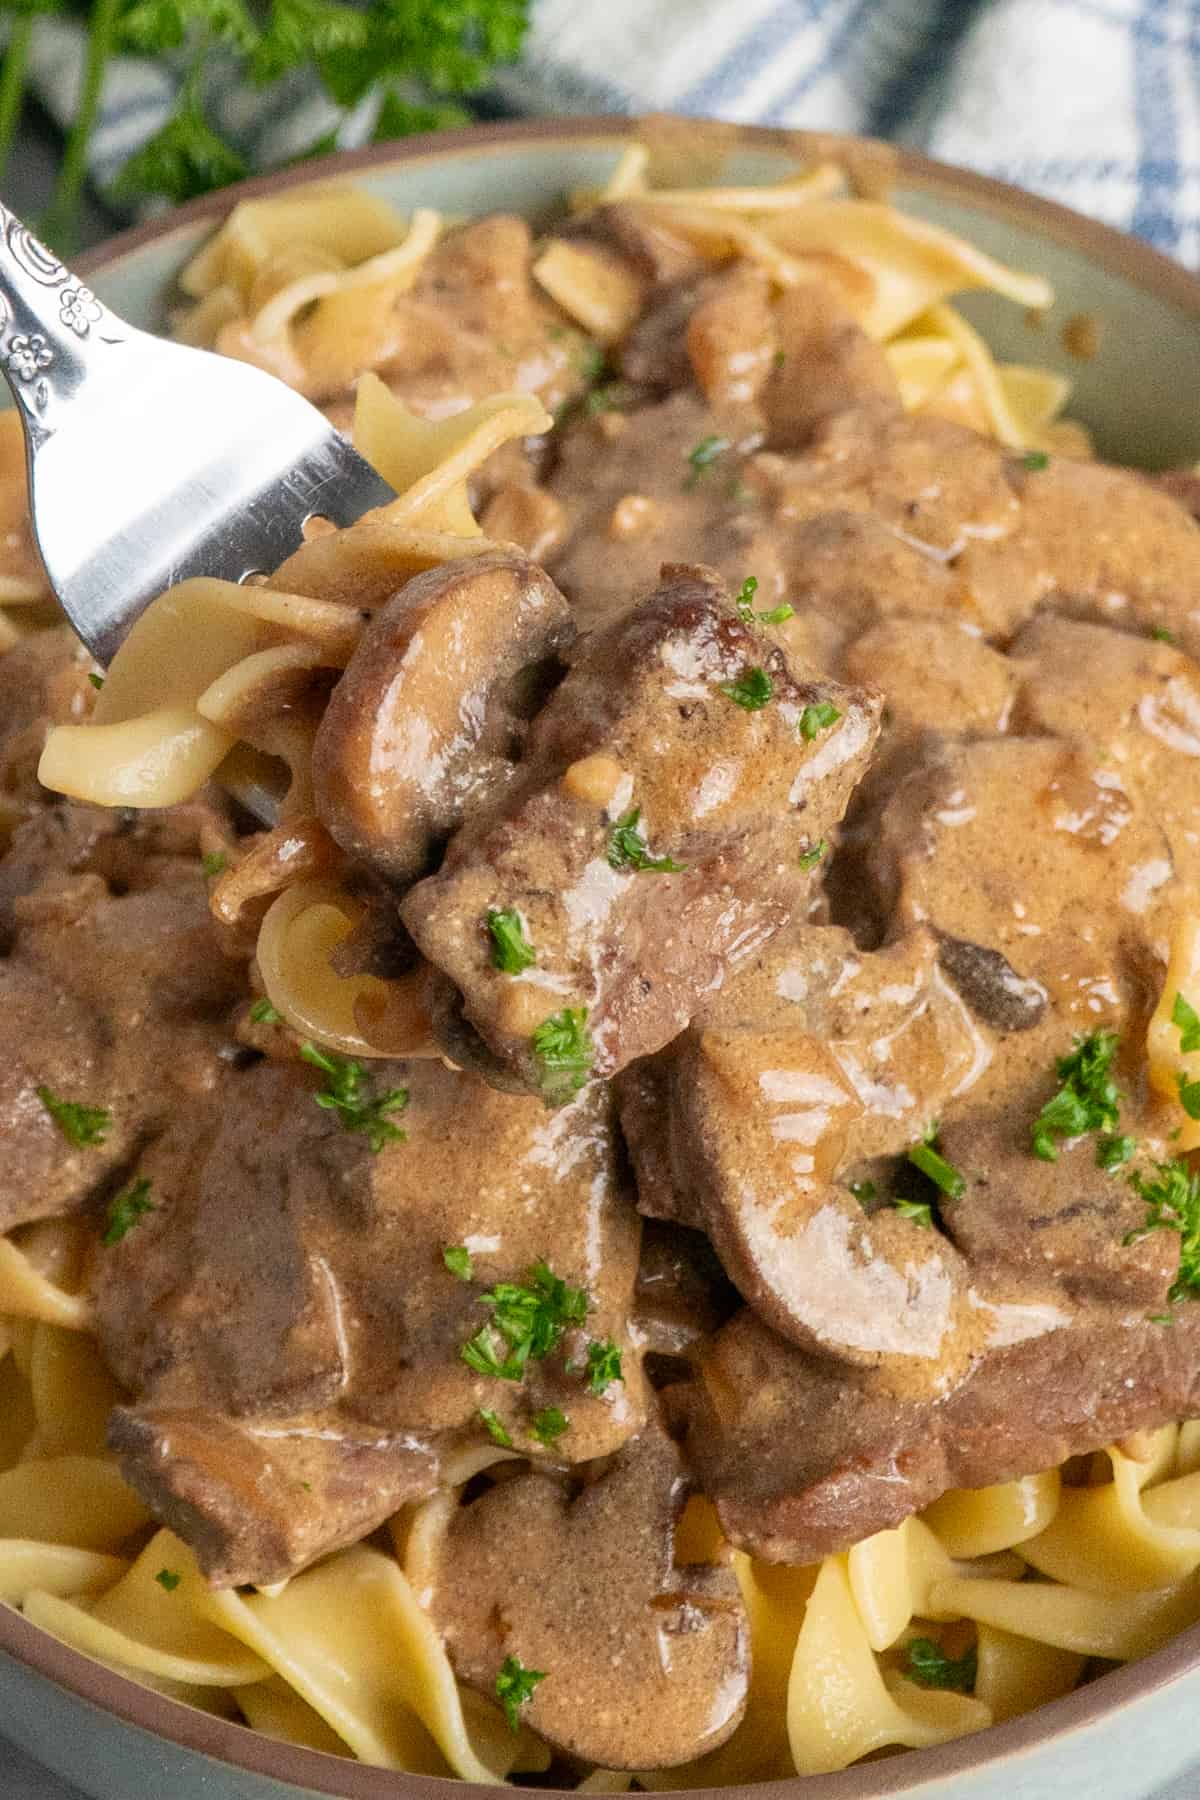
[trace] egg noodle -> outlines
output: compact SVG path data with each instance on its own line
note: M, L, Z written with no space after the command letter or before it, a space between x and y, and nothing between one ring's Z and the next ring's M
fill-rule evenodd
M399 498L346 531L317 533L260 585L189 579L149 607L114 660L89 721L52 730L38 771L45 786L99 806L165 807L189 798L214 774L237 791L270 795L279 821L213 884L212 908L229 925L258 924L257 964L265 994L296 1032L356 1057L434 1054L426 1020L405 981L341 973L331 960L364 911L313 808L310 752L331 676L345 667L370 613L412 575L491 548L469 505L469 481L500 446L547 431L552 420L529 393L505 392L446 418L418 417L370 371L387 363L389 301L410 289L447 222L425 209L404 220L382 201L351 187L325 185L242 204L184 272L179 337L261 364L308 393L358 383L352 434ZM440 1494L394 1519L389 1536L337 1552L273 1590L211 1591L185 1544L153 1523L105 1450L106 1417L119 1394L90 1337L81 1225L52 1221L0 1239L0 1597L58 1638L166 1695L289 1741L391 1768L487 1782L548 1768L551 1752L525 1728L514 1736L497 1706L458 1685L421 1598L460 1486L505 1452L474 1449ZM690 1562L732 1557L750 1622L754 1666L746 1715L729 1742L694 1764L639 1775L578 1771L587 1791L715 1785L837 1770L883 1748L929 1746L990 1726L1068 1692L1099 1665L1144 1656L1200 1617L1200 1423L1151 1431L1075 1464L978 1491L948 1493L920 1516L808 1568L769 1565L723 1544L708 1504L693 1501L680 1528ZM601 193L573 196L573 210L616 198L642 205L716 266L737 257L759 264L778 289L829 280L891 364L905 407L970 424L1016 449L1089 455L1083 428L1062 419L1070 385L1044 368L999 364L950 299L987 288L1028 309L1050 305L1048 286L877 200L853 196L832 161L770 187L651 190L648 149L633 144ZM550 234L534 260L534 278L567 317L602 345L619 341L645 299L637 277L582 238ZM19 437L12 413L0 418L0 649L48 618L48 598L25 520ZM1149 1032L1153 1080L1173 1097L1180 1071L1197 1076L1162 1008ZM1200 990L1200 919L1181 928L1163 995ZM951 1670L973 1660L974 1680L920 1686L910 1645L923 1639Z

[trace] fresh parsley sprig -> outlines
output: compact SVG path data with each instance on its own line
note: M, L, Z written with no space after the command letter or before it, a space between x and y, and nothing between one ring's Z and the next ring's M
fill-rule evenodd
M536 964L536 953L526 934L523 918L518 910L511 908L490 908L486 915L486 923L492 944L491 958L493 966L501 972L512 975L519 974Z
M112 1125L112 1113L108 1109L66 1100L56 1095L45 1085L36 1087L37 1097L64 1137L76 1148L102 1146Z
M677 862L668 856L656 857L651 854L639 827L641 813L639 808L633 808L617 821L610 832L607 850L608 863L614 870L656 873L676 873L685 871L686 865Z
M567 1007L543 1021L532 1034L531 1046L539 1071L542 1096L551 1107L564 1104L585 1086L594 1062L595 1047L587 1025L588 1009Z
M794 608L787 602L766 611L754 611L753 603L759 583L756 577L751 576L744 579L741 589L735 599L735 606L744 623L781 624L794 616Z
M1156 1229L1171 1229L1180 1235L1180 1260L1176 1278L1168 1296L1173 1302L1200 1297L1200 1171L1194 1171L1180 1158L1169 1162L1155 1164L1152 1178L1136 1173L1129 1176L1129 1185L1147 1205L1147 1215L1143 1226L1125 1236L1124 1241L1128 1246Z
M334 1111L343 1130L367 1136L371 1152L378 1154L386 1144L407 1142L407 1134L386 1115L403 1110L408 1106L409 1094L406 1088L396 1087L374 1097L369 1091L365 1067L361 1062L322 1050L310 1041L304 1041L300 1049L301 1058L326 1076L325 1086L314 1095L317 1106Z
M972 1646L958 1659L949 1657L934 1640L922 1636L911 1640L907 1646L907 1661L903 1673L921 1687L946 1689L966 1693L974 1691L977 1675L977 1650Z
M460 1348L461 1359L476 1373L504 1380L521 1381L528 1361L540 1361L557 1349L568 1325L583 1323L591 1303L585 1290L568 1286L543 1260L533 1266L523 1283L501 1282L478 1298L491 1309L491 1320Z
M515 1734L520 1730L519 1710L531 1698L537 1685L546 1678L547 1672L526 1668L514 1654L507 1655L495 1680L495 1693L505 1713L511 1731Z
M1032 1152L1043 1161L1057 1162L1060 1141L1074 1139L1096 1130L1111 1134L1117 1129L1121 1096L1111 1073L1119 1042L1116 1032L1102 1031L1083 1037L1076 1037L1073 1050L1055 1063L1060 1089L1043 1107L1031 1127ZM1112 1166L1104 1159L1111 1154L1104 1139L1097 1154L1102 1167Z
M121 1242L142 1217L156 1209L150 1198L151 1184L148 1178L138 1176L127 1189L113 1199L109 1206L101 1241L104 1247L110 1248Z

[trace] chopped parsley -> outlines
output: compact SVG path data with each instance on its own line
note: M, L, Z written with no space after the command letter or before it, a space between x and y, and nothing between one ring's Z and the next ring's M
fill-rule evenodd
M744 580L740 591L735 600L735 605L741 619L748 624L756 622L767 624L777 624L782 623L794 616L794 609L790 604L784 603L773 609L766 611L754 612L753 603L758 587L757 577L750 576Z
M1032 450L1027 452L1022 456L1021 461L1023 468L1030 472L1043 472L1049 467L1050 457L1045 451Z
M525 1668L517 1657L511 1654L506 1656L495 1681L495 1693L504 1711L512 1732L517 1733L520 1728L519 1709L531 1698L536 1686L546 1678L546 1672Z
M146 1177L137 1177L127 1189L113 1199L109 1206L101 1242L106 1247L111 1247L122 1241L143 1216L157 1209L150 1199L151 1183Z
M691 469L685 480L684 487L689 489L695 487L701 478L723 453L730 448L730 440L715 433L701 439L685 457Z
M876 1183L871 1180L862 1180L849 1183L849 1191L864 1208L878 1198L878 1189Z
M567 1007L543 1021L532 1034L532 1050L541 1070L541 1092L548 1105L562 1105L585 1085L593 1065L595 1052L593 1042L587 1027L587 1009Z
M599 344L589 341L580 344L574 358L575 367L580 376L589 384L600 380L607 368L607 353Z
M1150 634L1153 639L1173 646L1176 641L1175 634L1169 629L1163 626L1154 626Z
M826 853L829 847L826 839L820 839L817 843L800 854L798 861L800 867L807 870L815 867Z
M569 1429L569 1419L559 1408L551 1406L541 1410L532 1419L530 1427L531 1434L538 1442L550 1446Z
M89 682L97 691L101 691L105 684L105 677L95 672L89 672L88 677Z
M610 833L607 852L609 866L618 871L631 870L638 872L665 873L685 872L687 866L677 862L668 856L655 857L650 854L647 844L639 829L640 808L633 808L617 821Z
M610 1340L600 1341L594 1340L588 1344L586 1366L589 1391L596 1395L602 1395L613 1382L623 1380L620 1349Z
M799 724L800 734L805 741L813 741L821 732L834 724L841 716L840 711L829 702L819 702L806 705L801 714Z
M1181 1031L1180 1048L1182 1053L1187 1054L1200 1050L1200 1016L1180 991L1175 996L1171 1017L1173 1024Z
M977 1674L977 1651L973 1646L958 1659L948 1657L937 1643L929 1638L919 1637L910 1641L907 1647L907 1663L903 1673L921 1687L949 1689L964 1693L973 1692Z
M492 940L492 962L494 967L506 974L517 975L536 963L536 954L526 935L523 918L515 908L490 908L486 916L487 927Z
M40 1086L35 1090L37 1097L62 1134L73 1146L81 1148L102 1145L112 1124L112 1113L107 1109L65 1100L57 1096L46 1086Z
M633 403L637 396L636 391L629 383L614 381L594 388L586 397L585 410L593 416L612 411L620 411Z
M1091 1131L1114 1132L1119 1122L1120 1094L1110 1072L1119 1042L1116 1032L1102 1031L1086 1037L1076 1037L1072 1052L1056 1062L1056 1073L1061 1085L1059 1091L1045 1104L1031 1128L1033 1154L1047 1162L1058 1161L1059 1141L1077 1138Z
M1196 1298L1200 1293L1200 1171L1192 1171L1182 1159L1154 1165L1155 1173L1152 1179L1136 1173L1129 1177L1129 1185L1147 1206L1147 1218L1140 1228L1127 1234L1123 1241L1127 1246L1155 1229L1168 1229L1178 1232L1181 1240L1178 1274L1167 1297L1173 1302Z
M959 1199L965 1191L966 1181L961 1172L945 1159L935 1147L938 1128L936 1122L928 1127L921 1140L907 1152L907 1160L930 1180L943 1194L952 1199ZM903 1215L915 1218L917 1213L910 1211ZM905 1203L899 1202L896 1209L903 1211Z
M463 1245L452 1245L444 1248L442 1255L444 1264L448 1271L464 1282L470 1282L473 1278L473 1264L469 1250Z
M228 861L227 855L223 852L213 852L205 854L202 858L202 869L206 878L215 878L225 871Z
M493 1410L480 1407L478 1415L494 1442L502 1447L513 1448L513 1440L497 1413Z
M529 1360L542 1360L558 1348L567 1325L583 1323L590 1305L586 1290L569 1287L543 1260L532 1267L524 1283L500 1283L478 1298L492 1309L491 1320L460 1349L461 1359L477 1373L505 1380L520 1381Z
M773 367L780 370L785 364L787 360L787 353L781 348L775 351L772 359Z
M154 1579L168 1593L174 1592L181 1583L182 1577L179 1573L164 1567L158 1571Z
M902 1198L893 1201L894 1210L903 1218L910 1219L919 1226L926 1228L932 1228L932 1208L931 1203Z
M720 684L720 691L740 707L749 712L759 711L770 702L774 693L774 685L769 675L760 666L748 667L734 680Z
M310 1041L304 1041L300 1050L301 1058L326 1076L326 1086L313 1096L318 1106L335 1112L343 1130L367 1136L372 1153L378 1154L388 1142L407 1142L407 1134L385 1115L407 1108L409 1092L403 1087L391 1089L378 1096L372 1096L367 1089L366 1070L361 1062L322 1050Z
M268 998L264 997L256 1001L250 1009L249 1016L250 1021L257 1024L274 1024L282 1022L282 1016L278 1010Z
M1110 1173L1116 1172L1131 1160L1137 1148L1136 1141L1133 1137L1126 1135L1105 1135L1098 1140L1096 1154L1097 1166Z
M1177 1077L1179 1101L1187 1115L1194 1120L1200 1120L1200 1080L1189 1081L1185 1073L1180 1072Z

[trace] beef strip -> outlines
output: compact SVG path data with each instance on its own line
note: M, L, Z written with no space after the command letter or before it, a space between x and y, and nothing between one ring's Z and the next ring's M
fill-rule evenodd
M675 1561L674 1532L689 1485L679 1450L659 1427L651 1425L574 1498L564 1484L535 1470L505 1482L452 1514L432 1572L430 1608L459 1677L490 1696L506 1655L545 1674L521 1712L535 1733L583 1762L618 1769L667 1768L686 1762L725 1741L743 1715L749 1680L748 1625L733 1570L720 1564L682 1566Z
M412 881L426 869L446 836L473 810L494 802L513 772L532 715L574 634L566 603L552 582L534 564L515 552L502 551L447 563L412 578L372 617L332 694L317 731L312 754L316 812L335 842L392 883Z
M617 1180L607 1097L599 1088L552 1116L536 1101L499 1096L434 1061L371 1064L372 1091L406 1087L405 1142L386 1144L378 1154L313 1101L319 1080L306 1065L265 1063L231 1075L209 1104L183 1117L138 1161L156 1205L119 1244L96 1251L92 1264L97 1327L106 1359L137 1401L115 1415L111 1439L127 1477L162 1519L194 1545L208 1575L219 1585L278 1580L325 1551L364 1535L407 1498L436 1484L438 1452L463 1441L489 1441L478 1409L491 1409L515 1443L540 1453L529 1427L538 1410L557 1405L571 1421L553 1453L567 1463L605 1456L637 1430L645 1413L640 1357L628 1326L638 1257L638 1221ZM519 1282L544 1258L560 1278L591 1296L586 1322L569 1326L560 1349L514 1381L477 1373L459 1353L492 1316L479 1297L499 1281ZM588 1342L612 1340L621 1353L622 1379L595 1395L581 1371ZM459 1280L442 1258L456 1244L471 1253L473 1279Z
M769 1561L807 1564L896 1525L952 1487L979 1488L1059 1465L1070 1456L1100 1448L1135 1430L1195 1415L1200 1405L1200 1308L1184 1304L1169 1324L1140 1315L1086 1315L1071 1325L1007 1343L1002 1331L966 1381L935 1401L905 1402L869 1371L852 1371L805 1354L776 1335L747 1309L737 1316L705 1347L696 1381L667 1391L686 1426L686 1451L732 1542Z
M532 1034L563 1007L586 1008L595 1075L606 1077L675 1037L710 991L804 904L812 878L798 858L832 831L866 765L878 727L878 696L809 680L734 610L718 577L698 566L664 568L662 586L623 620L586 640L572 670L535 721L517 780L498 811L467 824L451 842L442 871L410 890L401 913L419 948L460 993L465 1020L486 1046L478 1066L540 1092L547 1080ZM537 961L518 978L496 967L485 921L491 908L516 908ZM683 865L671 873L623 866L613 847L614 826L635 816L651 854ZM727 691L755 671L771 685L748 709Z

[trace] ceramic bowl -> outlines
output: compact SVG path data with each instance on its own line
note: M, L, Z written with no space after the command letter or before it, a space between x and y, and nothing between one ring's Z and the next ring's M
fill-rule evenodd
M1075 381L1072 413L1092 429L1101 456L1158 467L1200 460L1200 411L1195 398L1200 356L1200 281L1140 243L995 181L901 152L897 200L907 210L952 229L1008 263L1047 275L1057 292L1054 311L1037 322L989 296L972 296L964 307L1002 358L1057 366ZM0 1607L0 1731L96 1800L445 1800L445 1785L281 1744L160 1697L55 1642L8 1607ZM1200 1633L1197 1626L1156 1654L1022 1718L968 1739L830 1775L779 1784L781 1800L1039 1800L1063 1794L1097 1800L1148 1800L1176 1778L1180 1795L1200 1789ZM462 214L502 208L547 216L568 189L602 181L636 120L575 120L480 127L329 158L193 203L92 253L85 268L100 295L139 326L162 327L174 278L186 260L238 198L273 193L312 179L352 178L406 209L420 203ZM698 128L697 149L723 148L727 178L743 182L776 179L813 154L804 134L753 128ZM1074 362L1062 344L1061 327L1079 312L1098 315L1104 327L1099 353L1089 362Z

